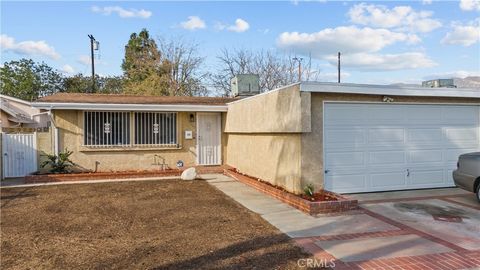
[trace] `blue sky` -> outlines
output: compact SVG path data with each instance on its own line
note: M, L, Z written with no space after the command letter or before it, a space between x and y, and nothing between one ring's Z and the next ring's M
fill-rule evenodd
M365 83L417 83L422 80L434 77L462 77L480 74L480 0L444 1L424 0L420 1L356 2L350 1L216 2L60 2L1 2L1 32L2 62L28 57L38 61L43 61L67 74L81 73L90 74L88 34L93 34L101 44L100 54L96 71L103 75L121 75L121 62L124 55L124 47L131 33L147 28L153 37L181 38L198 44L200 54L205 58L204 71L214 71L217 66L217 56L222 48L264 49L306 57L311 54L320 81L335 81L335 59L337 50L342 52L344 82Z

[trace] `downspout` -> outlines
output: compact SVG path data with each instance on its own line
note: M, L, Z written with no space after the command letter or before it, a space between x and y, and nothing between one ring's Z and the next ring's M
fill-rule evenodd
M52 113L53 106L51 106L49 110L46 112L49 117L53 127L53 147L54 155L58 156L59 151L58 138L58 129L54 119Z

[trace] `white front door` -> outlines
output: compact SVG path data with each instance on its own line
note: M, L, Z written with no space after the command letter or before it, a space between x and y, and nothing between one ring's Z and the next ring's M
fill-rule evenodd
M37 170L37 163L36 138L35 134L2 134L3 174L4 177L23 177Z
M378 104L326 103L324 107L324 129L325 181L326 189L341 193L380 191L454 186L452 172L456 167L457 158L461 153L480 151L480 106L434 105Z
M221 165L221 113L197 113L197 165Z

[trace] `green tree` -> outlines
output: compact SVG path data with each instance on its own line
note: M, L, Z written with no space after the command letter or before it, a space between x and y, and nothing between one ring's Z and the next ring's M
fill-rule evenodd
M2 94L11 96L30 101L40 97L50 95L57 92L62 91L64 78L61 74L43 62L37 63L30 59L22 59L15 61L5 62L3 67L0 68L0 87Z
M96 93L106 93L119 94L123 92L123 77L119 76L113 76L101 77L96 74L96 88L95 86ZM91 90L91 77L85 76L80 73L73 76L65 78L64 83L64 91L72 93L86 93Z
M154 39L152 39L146 29L142 29L142 31L138 33L132 33L127 45L125 47L125 57L121 66L124 73L125 81L125 91L130 93L141 94L145 94L141 86L147 84L152 87L151 91L156 90L160 90L162 73L161 64L160 53ZM160 95L164 93L156 93Z

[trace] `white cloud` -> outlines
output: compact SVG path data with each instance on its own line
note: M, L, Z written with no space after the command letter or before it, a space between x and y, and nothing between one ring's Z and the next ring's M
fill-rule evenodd
M293 5L297 5L301 2L314 2L325 3L328 1L326 0L291 0L291 2Z
M91 57L87 55L81 55L78 59L77 61L81 64L86 65L91 65Z
M17 54L26 55L37 55L46 56L52 59L57 60L61 57L55 50L55 49L44 41L28 41L16 42L14 38L4 34L0 35L0 46L2 51L9 51L13 52Z
M480 0L461 0L459 4L459 5L462 10L469 11L480 11Z
M414 52L406 52L408 53L392 54L383 54L361 53L350 54L342 56L341 60L342 66L358 70L367 71L388 71L409 69L426 68L438 65L434 61L428 58L424 53ZM329 56L325 58L333 65L336 65L338 59L334 56Z
M421 40L417 36L412 34L398 33L385 29L359 28L355 26L341 26L334 28L327 28L315 33L284 32L278 38L277 43L280 48L293 50L299 53L307 55L311 53L313 57L321 57L324 55L334 54L339 51L343 53L376 52L389 45L399 42L411 43L412 44L417 43Z
M348 14L350 21L356 24L365 25L376 27L389 28L396 28L400 30L406 30L414 32L430 32L442 25L440 21L430 18L433 16L433 12L427 11L415 11L411 6L397 6L391 9L382 5L360 3L352 6L348 12Z
M475 76L480 76L480 72L478 71L472 71L459 70L455 71L451 71L438 73L431 74L422 78L425 80L429 80L441 78L463 78Z
M138 9L125 9L119 6L108 6L104 7L92 6L91 10L95 13L97 13L105 15L111 15L112 13L116 13L119 17L124 18L138 18L147 19L152 16L152 12L144 9L136 10Z
M470 46L480 41L480 19L476 19L478 20L472 21L465 25L458 23L452 23L453 30L445 35L441 41L442 44L457 45Z
M187 21L181 22L180 25L182 28L193 31L198 29L202 29L206 28L206 24L200 17L196 16L189 16Z
M249 23L246 21L240 18L239 18L235 20L235 24L233 25L228 26L225 28L229 31L236 32L243 32L247 31L250 27Z
M422 0L422 4L424 5L428 5L432 4L433 1L431 0Z
M61 70L62 72L70 75L75 73L75 69L71 66L67 64L63 66Z

